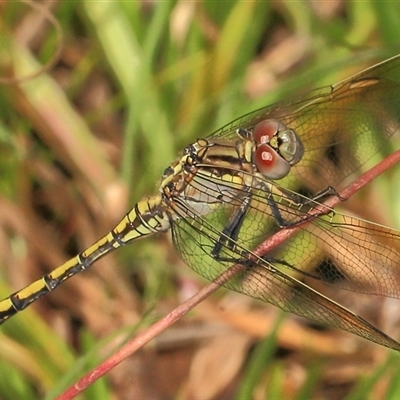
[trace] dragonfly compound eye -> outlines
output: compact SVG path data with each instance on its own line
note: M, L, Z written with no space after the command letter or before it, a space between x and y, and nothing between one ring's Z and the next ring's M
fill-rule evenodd
M295 133L295 132L289 129L285 129L284 131L280 131L277 136L277 145L278 153L288 162L292 165L296 164L300 161L304 154L304 148L302 143L299 138Z
M274 150L270 145L266 144L262 144L257 147L254 157L254 162L259 172L267 178L272 179L281 179L285 177L290 171L291 165Z
M300 140L293 130L289 129L281 122L277 120L263 120L254 127L253 138L257 146L255 153L255 163L260 172L269 179L280 179L286 176L290 172L290 167L300 161L304 153L304 149Z
M282 123L276 120L264 120L257 124L254 129L253 136L254 141L258 144L270 143L273 137L277 135L281 130L285 130L286 128Z

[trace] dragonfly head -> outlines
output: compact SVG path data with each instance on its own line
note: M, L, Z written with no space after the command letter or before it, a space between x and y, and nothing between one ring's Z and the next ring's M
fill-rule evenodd
M253 135L253 139L256 145L254 153L254 163L261 174L270 179L282 179L288 174L292 166L299 162L303 156L304 152L304 148L299 138L294 131L285 126L282 122L275 120L263 120L254 127Z

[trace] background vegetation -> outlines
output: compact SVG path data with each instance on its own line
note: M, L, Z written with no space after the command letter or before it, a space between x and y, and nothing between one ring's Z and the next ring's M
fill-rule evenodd
M400 52L400 6L397 2L351 1L310 2L306 1L82 1L47 1L61 26L64 39L61 55L53 68L19 85L2 84L0 94L0 293L3 298L80 252L105 233L143 196L153 194L164 170L184 146L246 112L315 87L334 83L369 65ZM85 398L220 399L338 399L397 398L399 387L398 356L342 332L318 329L293 316L281 317L277 309L222 290L136 356L125 362L83 394ZM141 241L96 263L92 270L79 275L2 326L0 333L0 397L4 399L53 397L138 330L142 330L205 283L179 260L167 235ZM0 3L0 75L22 77L36 71L51 58L59 44L55 30L37 10L15 0ZM392 205L397 203L395 172L379 181L379 191L371 188L365 217L399 227ZM376 323L390 333L398 324L398 304L359 296L353 302L375 312Z

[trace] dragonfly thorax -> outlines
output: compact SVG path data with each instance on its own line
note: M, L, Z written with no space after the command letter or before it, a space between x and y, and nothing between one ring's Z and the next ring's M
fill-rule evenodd
M255 169L252 161L253 143L249 140L239 140L235 141L217 138L200 139L185 148L182 157L165 170L160 189L165 202L170 206L179 204L186 209L188 214L203 216L210 213L222 204L230 203L241 193L248 190L250 186L254 186L254 177Z

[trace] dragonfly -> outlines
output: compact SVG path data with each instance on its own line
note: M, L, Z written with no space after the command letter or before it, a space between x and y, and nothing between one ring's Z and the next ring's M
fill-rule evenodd
M228 288L270 303L284 310L317 322L342 329L384 346L400 351L400 344L359 316L323 294L316 287L321 283L354 292L400 298L400 235L399 231L332 210L315 213L328 196L339 196L340 189L362 172L363 167L375 154L386 147L400 127L400 54L333 85L314 90L299 98L265 107L245 115L224 126L206 138L201 138L184 148L180 156L164 170L157 193L138 202L110 232L76 256L31 284L0 301L0 324L60 285L67 279L89 268L95 261L118 248L144 237L169 231L176 250L185 263L208 280L214 281L232 265L241 266L239 273L223 284ZM253 250L276 232L299 226L294 235L267 252L259 254Z

